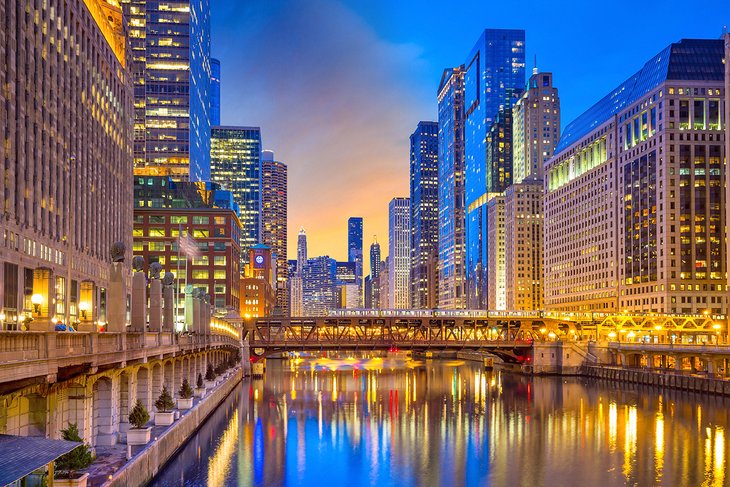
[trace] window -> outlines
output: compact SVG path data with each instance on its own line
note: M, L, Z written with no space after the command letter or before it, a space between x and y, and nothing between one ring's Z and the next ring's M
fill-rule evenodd
M709 100L708 103L707 117L708 129L713 130L720 130L720 117L719 100Z
M196 238L208 238L210 233L209 230L196 229L194 230L193 231L193 237Z
M164 237L165 235L165 229L163 228L150 228L149 231L148 236L153 237Z
M164 251L165 249L165 243L163 242L148 242L148 250L151 251Z
M701 100L694 100L693 108L694 114L693 121L694 119L693 126L694 130L705 130L705 107L704 100L700 99Z
M689 100L679 100L679 129L689 129Z
M193 224L204 225L210 224L209 223L209 217L207 216L193 216Z
M215 270L214 273L214 279L226 279L227 275L225 270Z
M221 216L218 216L214 217L214 223L218 225L224 225L225 223L225 217Z
M214 256L214 265L218 266L222 266L226 265L226 256Z
M166 219L165 216L154 215L150 215L149 218L149 223L154 224L164 224Z
M209 265L209 257L206 255L202 255L204 256L199 256L192 259L192 264L195 265Z
M140 237L144 235L143 229L139 228L134 228L133 231L133 237Z
M209 279L209 271L207 270L193 270L192 273L192 279L201 280L205 280Z
M188 220L187 216L171 216L170 219L170 223L173 224L187 224Z
M143 251L143 243L140 241L134 241L133 244L133 251L135 252L139 252Z

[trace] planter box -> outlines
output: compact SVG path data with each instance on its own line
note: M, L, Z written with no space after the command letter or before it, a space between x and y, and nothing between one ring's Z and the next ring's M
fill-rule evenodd
M193 406L193 399L192 397L190 398L178 398L177 401L177 408L180 410L188 410L192 408Z
M150 442L151 432L151 427L147 427L139 429L132 428L127 431L127 445L145 445Z
M216 382L215 380L211 381L205 380L205 388L209 390L213 388L216 384Z
M156 426L167 426L171 425L174 421L174 412L160 412L156 412L154 421Z
M194 391L194 396L200 398L201 398L205 396L206 388L204 387L200 388L195 388Z
M66 487L86 487L89 475L90 474L86 473L74 479L58 478L53 478L53 486Z

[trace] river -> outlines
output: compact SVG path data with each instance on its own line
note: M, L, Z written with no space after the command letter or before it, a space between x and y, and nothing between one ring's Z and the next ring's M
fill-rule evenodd
M264 380L244 380L151 484L155 486L399 486L601 486L730 486L730 472L726 472L729 452L730 400L725 398L577 378L531 377L497 371L484 371L475 363L460 361L414 361L406 359L299 359L288 361L269 360Z

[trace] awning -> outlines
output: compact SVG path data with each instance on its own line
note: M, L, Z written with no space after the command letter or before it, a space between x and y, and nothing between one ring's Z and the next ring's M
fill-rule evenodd
M42 437L25 437L0 434L0 486L5 486L26 476L38 469L44 467L62 455L82 444L77 442L47 439Z

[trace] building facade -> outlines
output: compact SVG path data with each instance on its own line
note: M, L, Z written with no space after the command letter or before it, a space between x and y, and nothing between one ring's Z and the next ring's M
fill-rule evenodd
M152 262L158 262L165 272L170 272L175 276L178 301L178 316L184 316L185 296L192 293L192 289L201 288L211 296L211 303L217 309L240 310L240 245L241 225L232 195L214 184L197 182L176 182L168 177L148 177L134 176L134 208L133 251L135 256L143 256L146 270Z
M248 249L261 242L262 232L261 206L262 200L262 177L261 132L258 127L226 127L213 127L211 133L211 181L221 184L225 189L231 191L240 210L240 218L242 226L242 232L241 245L244 253L242 266L246 263L248 256Z
M489 193L495 190L502 191L511 183L511 177L490 170L494 163L488 164L488 152L487 137L501 107L511 106L513 97L525 86L525 31L519 30L487 29L479 38L466 60L464 78L464 106L465 120L464 150L466 229L466 267L468 308L485 308L486 284L484 279L486 240L487 201ZM496 179L510 182L498 190L492 182Z
M445 70L438 89L438 167L438 209L439 213L438 248L438 309L462 309L466 307L464 248L465 238L464 183L464 65Z
M504 242L506 310L544 310L542 283L543 279L543 203L544 193L542 180L534 180L512 185L505 191L504 202Z
M356 283L360 292L362 291L363 275L363 221L362 217L350 217L348 220L348 262L354 262L356 266Z
M328 256L321 256L309 259L304 267L302 274L303 288L303 312L306 317L326 316L329 310L337 308L336 265L336 261Z
M544 164L552 157L560 136L560 101L557 88L553 86L553 74L548 72L539 73L535 67L532 75L529 79L525 90L515 104L513 110L512 146L513 154L513 183L519 183L526 179L543 180Z
M723 40L682 40L667 47L609 94L567 126L554 155L546 167L546 190L545 211L546 307L552 309L680 313L723 313L727 312L725 224L725 188L723 115L724 91Z
M262 202L261 206L262 242L271 248L276 259L276 279L275 288L277 299L275 314L287 316L289 299L287 290L288 268L287 252L288 198L287 165L275 160L273 151L262 151L262 169L261 174Z
M220 60L211 57L210 62L211 69L210 86L210 101L211 99L210 108L210 123L211 127L221 125L220 116L221 111L220 104L221 69Z
M439 214L438 198L439 194L438 179L438 139L439 127L437 122L421 121L410 138L410 163L411 245L411 307L418 309L436 309L438 302L438 248Z
M33 21L27 4L13 1L0 2L0 111L0 121L4 134L0 152L0 191L3 217L0 234L0 328L48 330L53 319L76 324L84 331L96 331L95 321L107 321L107 293L110 277L110 249L117 240L126 245L125 274L130 270L132 221L132 96L129 66L131 59L127 45L121 11L115 2L98 0L38 3L33 7L36 16L45 19L42 24ZM124 323L114 323L115 329L123 329Z
M176 180L210 181L210 82L211 78L210 55L210 0L170 0L163 2L153 2L145 0L121 0L128 31L132 56L132 76L134 87L134 174L142 176L169 176Z
M487 222L485 272L484 281L486 285L484 292L486 299L486 309L493 310L507 310L506 283L505 212L505 199L502 193L492 194L486 204L487 214Z
M272 315L276 305L276 291L277 275L276 258L270 247L262 244L257 244L249 250L249 255L247 268L240 280L240 316L245 318L252 317L263 317Z
M411 267L411 253L410 249L411 241L410 208L410 198L397 197L392 199L389 205L389 234L388 279L388 307L392 309L409 309L411 305L411 285L410 281ZM383 296L381 289L381 297Z

